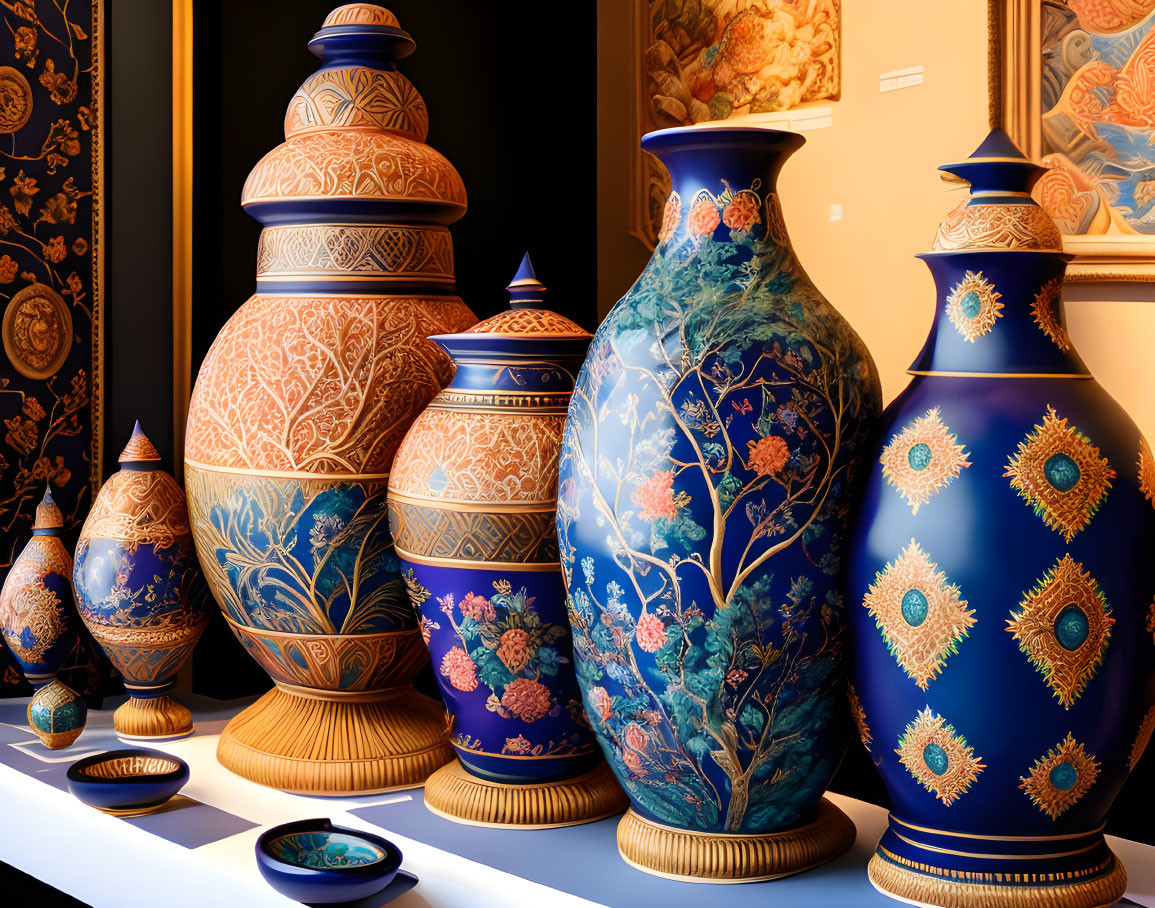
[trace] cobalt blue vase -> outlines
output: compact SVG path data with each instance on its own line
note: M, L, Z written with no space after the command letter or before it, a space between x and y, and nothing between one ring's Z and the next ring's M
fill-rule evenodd
M941 168L971 183L970 197L943 221L927 261L937 286L935 320L908 387L886 410L851 548L849 581L854 648L851 701L862 738L890 792L890 823L868 868L876 887L905 901L946 906L1112 905L1125 891L1126 874L1103 840L1103 819L1155 726L1155 649L1152 641L1155 527L1155 461L1134 423L1094 380L1072 347L1059 308L1065 261L1058 229L1028 193L1041 171L996 129L967 161Z
M558 531L578 673L590 722L632 805L617 832L623 858L647 871L678 878L763 879L798 871L832 858L852 842L854 826L821 796L846 747L848 723L844 702L841 558L854 484L881 406L877 372L862 342L808 279L789 244L774 183L781 165L804 141L795 134L758 129L663 130L644 137L642 146L665 162L674 181L659 244L647 268L598 329L579 377L568 414L560 471Z
M451 722L451 740L459 758L430 776L424 794L429 808L457 821L483 825L558 826L591 821L624 810L625 798L603 758L585 717L575 674L556 534L557 465L566 408L591 336L573 322L541 306L545 288L535 277L527 255L509 288L511 308L461 333L433 337L457 364L454 379L416 420L397 453L388 494L393 535Z

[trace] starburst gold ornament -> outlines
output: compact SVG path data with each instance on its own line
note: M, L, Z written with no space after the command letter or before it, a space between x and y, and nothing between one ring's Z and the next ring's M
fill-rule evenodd
M1010 457L1004 476L1011 479L1011 485L1048 526L1058 531L1067 543L1091 521L1108 493L1116 473L1089 440L1049 405L1043 419L1019 444L1017 452Z
M1066 352L1071 348L1069 336L1059 318L1059 310L1062 286L1062 278L1054 278L1043 285L1034 298L1031 309L1036 323L1061 351Z
M856 725L862 742L867 751L870 752L873 737L867 721L864 708L853 684L848 684L848 699L852 716Z
M967 342L972 342L990 332L1002 314L1003 305L1001 296L983 276L982 272L972 272L968 270L961 281L952 288L947 299L946 312L950 321Z
M949 430L941 419L940 408L934 407L924 415L915 419L892 437L880 456L884 477L911 506L913 515L935 494L960 475L962 469L971 466L966 449Z
M899 746L896 750L901 762L916 780L948 807L966 792L986 767L961 735L939 715L926 706L907 727L898 742Z
M1155 730L1155 706L1152 706L1145 715L1130 751L1128 759L1128 766L1130 771L1134 770L1142 757Z
M1138 470L1138 481L1140 489L1148 500L1155 504L1155 456L1153 456L1151 448L1146 439L1141 437L1137 464Z
M1075 740L1069 732L1065 739L1035 761L1028 775L1020 778L1021 786L1034 805L1053 820L1079 801L1096 780L1100 771L1097 761L1085 752L1083 745Z
M900 556L878 573L863 600L890 651L907 675L923 690L940 674L948 657L957 652L957 646L975 623L974 610L967 610L967 601L961 598L958 586L947 582L946 576L913 538Z
M1024 654L1042 675L1063 707L1069 709L1098 671L1109 645L1114 618L1099 585L1084 568L1067 554L1023 596L1017 612L1012 611L1006 625Z

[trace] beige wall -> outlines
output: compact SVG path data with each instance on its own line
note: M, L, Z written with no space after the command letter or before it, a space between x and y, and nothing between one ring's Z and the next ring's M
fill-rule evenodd
M888 402L907 384L906 369L922 346L933 315L934 286L924 265L912 256L929 248L940 218L963 198L965 188L942 181L936 167L965 158L986 135L988 119L987 0L957 0L951 4L912 0L843 0L843 97L833 105L833 127L806 132L807 143L784 168L779 187L787 223L798 255L815 283L861 334L877 362ZM640 242L628 234L629 164L635 145L629 95L634 90L628 0L599 0L599 295L599 313L604 314L635 278L649 256ZM1155 400L1147 364L1149 339L1155 337L1155 285L1067 285L1067 308L1071 337L1098 378L1140 424L1149 437L1155 438ZM924 84L880 94L879 73L923 65ZM841 205L841 220L831 220L831 205Z

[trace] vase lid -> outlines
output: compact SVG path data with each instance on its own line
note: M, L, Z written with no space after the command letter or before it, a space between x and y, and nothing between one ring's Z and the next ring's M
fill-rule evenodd
M1027 251L1062 254L1062 238L1057 226L1044 209L1031 198L1030 189L1047 169L1027 158L1002 129L996 127L968 158L959 163L944 165L938 168L969 183L968 198L946 215L941 223L932 246L933 253L997 250Z
M510 298L510 308L464 331L462 335L487 335L493 337L528 339L578 340L588 341L593 336L569 319L543 307L543 299L547 289L536 276L528 253L525 253L515 276L507 288Z
M33 530L39 530L61 528L64 524L62 511L55 502L51 492L50 485L46 485L45 491L42 499L35 509L35 516L33 526Z
M154 464L159 465L161 457L154 445L143 432L138 419L134 424L134 429L129 441L118 458L120 465L133 464Z

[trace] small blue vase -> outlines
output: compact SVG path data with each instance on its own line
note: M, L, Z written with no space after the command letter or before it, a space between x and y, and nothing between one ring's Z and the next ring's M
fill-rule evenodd
M935 319L906 389L887 409L851 548L850 593L854 662L851 703L864 742L887 786L893 809L868 871L877 888L910 903L959 906L1107 905L1124 895L1127 875L1102 838L1105 815L1155 727L1155 647L1151 601L1155 586L1155 462L1136 426L1094 379L1073 349L1059 310L1065 262L1058 229L1028 193L1041 171L996 129L967 161L941 168L971 183L970 197L944 220L926 261L938 286Z

